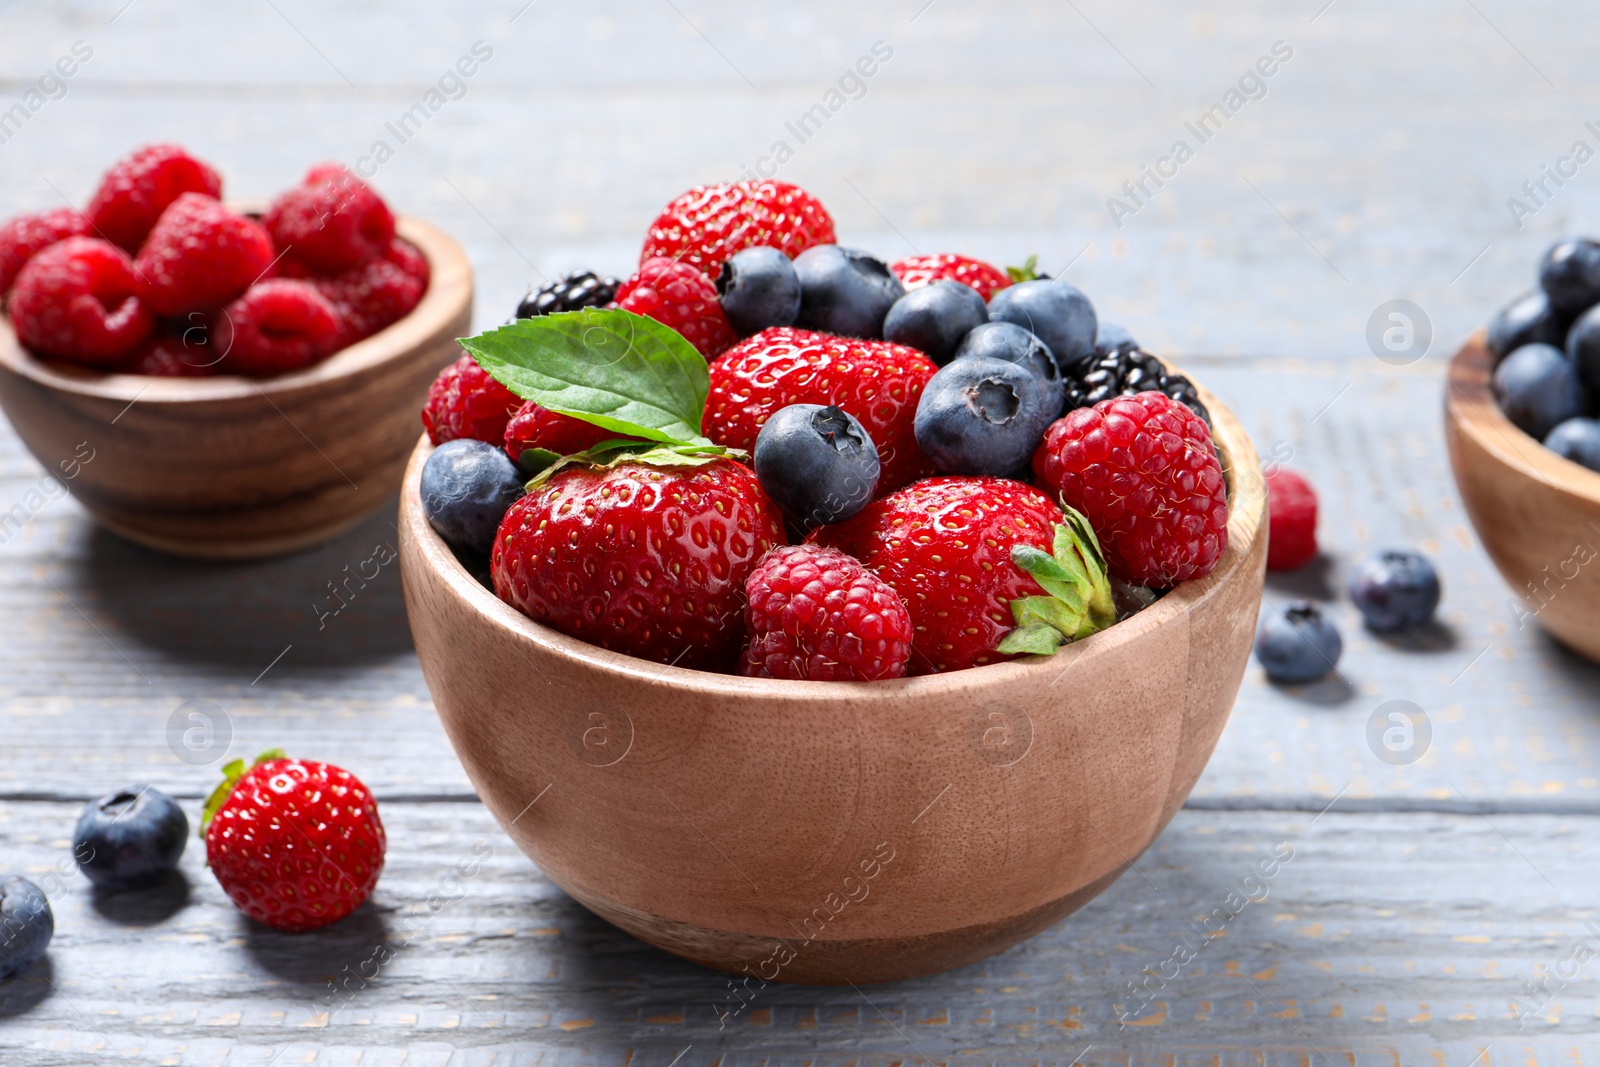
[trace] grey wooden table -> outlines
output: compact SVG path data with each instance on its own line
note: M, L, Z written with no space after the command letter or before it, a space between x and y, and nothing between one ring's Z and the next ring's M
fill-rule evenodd
M480 270L479 324L500 320L528 281L583 265L626 274L647 219L681 188L762 164L780 139L793 151L778 173L822 195L847 241L887 254L957 249L1012 263L1035 251L1156 348L1174 354L1241 415L1264 454L1308 473L1323 495L1325 560L1268 588L1268 598L1329 597L1348 644L1339 679L1296 691L1271 688L1253 667L1216 754L1186 808L1134 870L1080 913L1005 955L942 977L863 990L774 987L721 1030L725 978L650 949L589 916L541 877L479 806L436 721L414 656L392 567L319 628L325 585L395 536L388 511L322 549L262 564L206 566L153 556L96 529L71 500L50 502L0 548L0 722L0 869L24 872L50 890L58 927L47 961L0 989L0 1061L9 1064L1058 1063L1582 1063L1600 1050L1595 881L1600 869L1600 672L1517 622L1458 505L1439 436L1442 360L1493 307L1529 282L1533 259L1559 233L1594 230L1600 162L1528 194L1600 117L1592 15L1576 3L1446 0L1175 3L706 3L317 4L296 0L210 5L99 1L0 5L0 116L81 40L93 56L24 119L0 128L0 212L84 200L104 165L136 142L175 138L220 166L238 195L268 195L322 157L363 162L390 201L459 235ZM233 909L191 848L181 885L132 897L97 897L69 865L67 843L82 801L130 781L151 781L197 808L222 759L276 744L351 767L379 793L390 838L389 864L372 902L344 924L296 938L253 927ZM1441 563L1447 591L1438 627L1405 642L1367 635L1335 590L1352 559L1383 544L1420 545ZM1432 341L1414 362L1375 359L1367 324L1395 298L1421 305ZM1368 722L1391 699L1420 706L1432 731L1420 759L1386 763ZM894 54L804 143L786 128L880 40ZM402 145L389 130L476 41L493 53ZM1196 933L1257 860L1292 857L1218 935ZM26 499L42 471L0 428L0 512ZM197 763L173 738L196 709L218 726ZM1202 140L1187 128L1218 103L1227 113ZM1239 81L1281 41L1271 77Z

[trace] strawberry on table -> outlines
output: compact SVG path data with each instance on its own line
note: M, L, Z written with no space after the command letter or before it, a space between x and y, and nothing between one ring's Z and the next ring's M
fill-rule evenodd
M769 180L711 184L693 188L669 203L647 231L640 263L661 256L692 265L713 279L718 276L725 260L745 248L765 246L779 249L791 259L812 246L835 243L834 222L818 200L799 187L784 182Z
M263 752L248 769L240 759L224 767L225 780L207 800L202 828L208 864L224 891L249 918L281 930L296 932L314 929L342 919L358 908L371 894L383 867L386 839L375 799L360 780L346 770L327 763L287 758L280 749Z
M938 369L926 355L911 348L885 342L860 340L789 328L769 328L737 344L712 363L705 418L708 436L718 444L750 451L764 423L778 410L793 404L834 405L860 421L875 443L882 466L877 490L883 494L934 472L932 462L918 450L913 425L923 388Z
M851 520L815 531L808 540L843 550L866 564L901 595L910 611L915 635L909 673L913 675L958 670L1007 659L1015 652L1048 653L1065 640L1085 636L1116 621L1111 591L1094 534L1078 515L1067 515L1041 491L1017 481L990 477L940 477L920 481L871 504Z

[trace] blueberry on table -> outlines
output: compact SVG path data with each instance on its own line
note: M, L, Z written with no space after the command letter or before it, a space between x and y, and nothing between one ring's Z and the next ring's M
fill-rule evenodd
M1594 307L1583 313L1572 325L1565 339L1565 351L1581 382L1590 389L1600 388L1600 307Z
M1486 344L1495 359L1499 360L1510 352L1527 344L1540 343L1560 346L1564 344L1570 317L1555 312L1542 288L1524 294L1502 308L1491 320L1487 328Z
M802 303L796 325L805 329L867 339L882 339L885 318L892 305L906 292L903 284L882 261L863 252L842 248L836 245L818 245L803 251L792 263L801 285Z
M1010 286L995 293L988 304L991 320L1016 323L1039 337L1051 351L1063 376L1082 368L1094 357L1098 320L1092 304L1082 291L1063 281L1052 279L1028 281Z
M1254 643L1255 656L1271 681L1288 684L1308 683L1323 677L1335 670L1342 651L1342 640L1337 630L1317 605L1308 601L1297 601L1288 603L1281 613L1269 607L1264 613Z
M940 470L950 474L1008 476L1030 458L1061 409L1060 385L1046 382L1024 366L991 357L975 356L954 360L930 379L919 401L913 427L918 445Z
M1557 425L1544 440L1545 446L1565 458L1595 471L1600 471L1600 420L1584 417L1579 417L1567 420Z
M138 888L157 884L176 868L188 838L190 824L181 808L171 797L146 785L135 785L106 795L88 804L78 819L73 840L73 853L79 869L96 886L117 890Z
M1573 238L1559 242L1546 251L1539 264L1539 281L1554 311L1570 316L1575 315L1600 302L1600 244L1586 238Z
M876 446L859 421L838 407L795 403L778 410L762 426L753 449L752 466L763 489L782 511L808 527L832 524L854 516L873 498L880 475L880 461Z
M1411 630L1426 624L1433 616L1441 597L1440 582L1435 568L1427 558L1413 550L1391 549L1374 554L1358 566L1350 578L1348 590L1351 600L1361 612L1367 626L1372 630L1384 632Z
M9 978L26 969L43 956L53 935L54 927L53 914L47 898L37 885L21 876L0 878L0 981Z
M1543 440L1559 422L1588 413L1589 396L1573 364L1560 349L1545 344L1528 344L1510 353L1494 370L1491 381L1492 391L1499 406L1511 422L1536 439Z
M988 322L988 308L981 296L972 286L946 279L939 279L908 292L891 306L884 323L884 339L913 347L927 354L936 364L943 366L956 356L963 339L975 328Z
M526 476L501 448L481 441L462 438L438 446L425 462L420 481L420 493L426 518L436 531L451 545L487 554L492 549L497 529L509 506L523 495Z
M792 326L800 313L802 294L799 278L791 261L782 251L771 247L759 246L744 249L724 261L716 285L723 311L735 331L743 338L766 328Z
M532 290L518 305L515 317L519 319L579 310L586 307L603 307L612 302L621 283L617 278L598 275L594 271L583 270L573 272L536 290Z

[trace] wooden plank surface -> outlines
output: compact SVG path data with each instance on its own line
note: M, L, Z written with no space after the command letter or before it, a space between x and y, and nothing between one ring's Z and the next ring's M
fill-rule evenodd
M1532 261L1556 235L1597 228L1592 162L1517 226L1505 203L1581 139L1600 148L1600 93L1585 9L1569 0L1281 0L1268 4L953 3L504 3L32 4L0 0L0 112L80 39L95 50L65 88L0 143L0 214L85 199L104 165L136 142L178 139L221 166L236 195L268 196L323 157L356 164L476 41L494 53L373 178L391 202L458 235L480 272L479 327L501 320L529 281L582 265L625 275L658 205L694 182L734 176L784 138L796 151L779 174L822 195L847 242L887 255L956 249L1011 263L1035 251L1157 350L1174 355L1239 413L1264 455L1310 474L1323 496L1323 564L1268 586L1269 605L1300 594L1333 598L1351 561L1383 544L1419 545L1440 561L1447 591L1438 629L1404 644L1365 634L1346 602L1332 607L1347 642L1340 679L1299 690L1270 687L1253 666L1214 759L1185 810L1143 861L1081 913L1002 957L948 976L864 991L771 988L719 1030L726 979L652 951L588 915L538 875L478 805L436 722L414 655L392 567L329 616L328 585L394 538L390 508L323 549L267 563L215 567L164 559L97 531L71 499L49 499L1 549L0 865L49 883L59 928L48 962L0 989L0 1062L21 1064L1052 1063L1577 1063L1600 1046L1592 965L1524 1021L1509 1003L1593 936L1600 677L1517 619L1459 509L1438 432L1442 360L1497 305L1530 283ZM80 800L130 781L152 781L197 805L222 759L279 743L351 766L383 799L391 859L372 906L325 933L292 939L248 927L190 852L184 893L98 901L75 873L53 877ZM1287 842L1296 854L1267 887L1124 1027L1129 982L1164 963L1258 860ZM1366 332L1376 307L1400 297L1422 305L1433 335L1426 357L1402 367L1375 359ZM1418 704L1433 729L1427 752L1398 766L1378 758L1367 722L1390 699ZM1280 40L1294 55L1203 145L1184 131ZM895 54L803 144L786 129L879 40ZM1118 227L1106 202L1186 136L1196 155ZM35 501L42 469L0 428L0 512ZM384 946L395 959L343 1001L327 985ZM182 742L194 712L215 728L198 751Z

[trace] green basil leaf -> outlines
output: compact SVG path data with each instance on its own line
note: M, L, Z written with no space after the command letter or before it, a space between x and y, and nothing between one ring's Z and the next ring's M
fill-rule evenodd
M706 360L676 331L651 319L618 309L589 308L578 311L524 319L459 341L486 372L522 398L621 434L672 444L709 444L700 427L710 383Z

